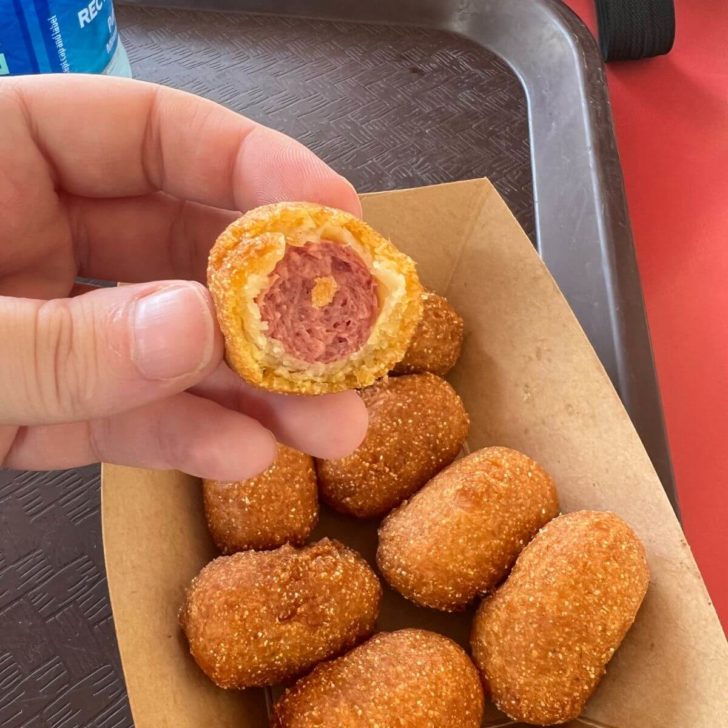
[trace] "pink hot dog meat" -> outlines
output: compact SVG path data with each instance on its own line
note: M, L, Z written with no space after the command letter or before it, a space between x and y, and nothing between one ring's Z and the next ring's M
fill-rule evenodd
M217 318L225 339L225 359L232 369L251 385L279 393L311 395L366 388L388 373L404 356L423 312L422 289L414 262L362 220L341 210L304 202L284 202L254 208L229 225L216 241L208 260L208 286L214 301Z
M345 358L362 347L368 339L379 312L376 283L364 263L353 249L332 242L322 241L289 248L273 270L269 287L259 295L257 301L262 319L268 326L268 336L280 342L289 354L308 363L327 363Z

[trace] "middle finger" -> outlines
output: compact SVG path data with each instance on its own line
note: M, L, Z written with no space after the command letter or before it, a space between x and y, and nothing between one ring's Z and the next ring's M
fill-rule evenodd
M314 396L303 396L276 394L252 387L223 363L212 374L190 391L212 400L228 408L241 412L254 418L274 433L279 441L316 457L328 459L339 458L349 454L360 445L366 434L368 423L368 414L362 399L353 391Z

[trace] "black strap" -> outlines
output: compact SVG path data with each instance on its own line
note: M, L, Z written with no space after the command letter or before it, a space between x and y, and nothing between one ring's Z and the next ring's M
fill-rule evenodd
M600 44L604 61L623 60L633 60L665 54L671 50L675 36L675 17L674 0L596 0Z

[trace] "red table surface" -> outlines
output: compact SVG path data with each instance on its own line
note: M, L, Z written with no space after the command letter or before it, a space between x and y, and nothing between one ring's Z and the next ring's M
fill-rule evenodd
M723 0L676 0L677 37L672 53L654 59L608 64L608 83L625 183L683 520L684 529L726 631L728 627L728 49L728 3ZM593 0L566 0L593 30L596 26Z

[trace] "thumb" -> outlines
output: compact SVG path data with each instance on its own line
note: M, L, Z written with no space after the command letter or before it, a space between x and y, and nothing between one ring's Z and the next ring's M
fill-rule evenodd
M222 357L222 339L217 327L209 293L201 284L183 281L166 281L98 290L73 298L48 301L0 297L0 424L33 425L93 419L128 410L186 389L202 379L219 364Z

